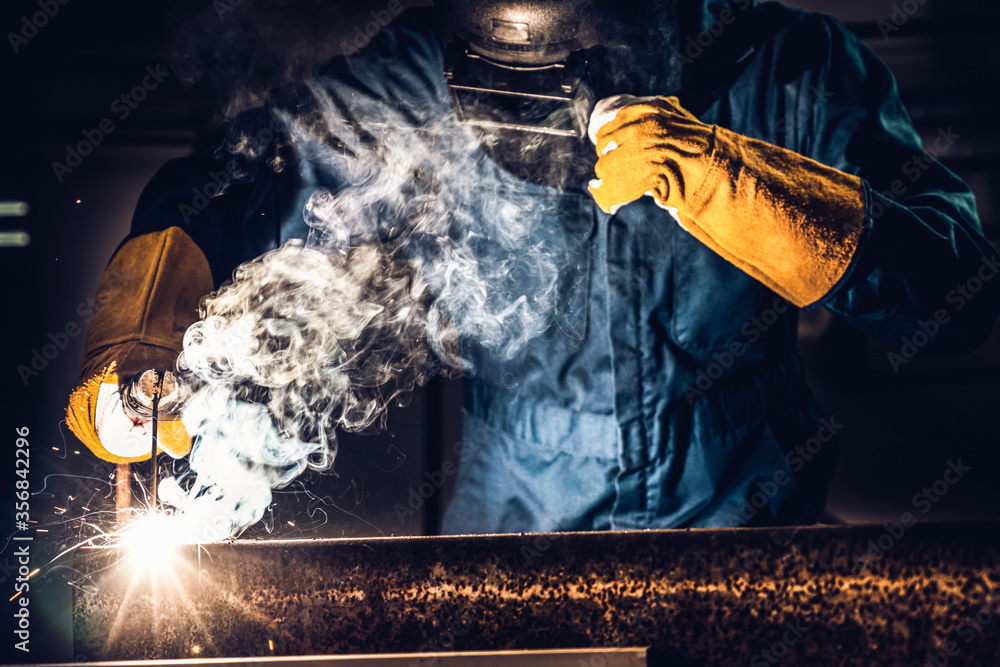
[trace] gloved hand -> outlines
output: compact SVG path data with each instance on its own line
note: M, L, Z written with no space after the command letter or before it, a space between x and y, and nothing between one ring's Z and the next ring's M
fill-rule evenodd
M121 246L108 265L98 291L97 308L88 328L81 384L71 394L67 411L67 422L71 430L99 458L116 463L138 462L151 458L152 426L126 411L121 392L135 378L151 368L160 372L173 369L181 349L184 331L197 319L199 299L212 290L211 274L206 258L186 233L177 226L164 231L147 234L131 239ZM160 450L175 457L184 456L190 451L190 439L176 411L165 410L156 427Z
M832 168L788 150L701 122L681 107L676 97L636 98L621 96L600 101L591 118L590 133L599 157L589 192L607 214L648 194L658 205L671 211L685 229L718 254L799 307L821 300L845 274L860 241L866 213L861 179Z

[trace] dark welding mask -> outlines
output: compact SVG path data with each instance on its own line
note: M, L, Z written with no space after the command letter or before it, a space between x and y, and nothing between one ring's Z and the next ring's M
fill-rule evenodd
M680 61L677 51L676 0L641 2L634 0L521 0L510 2L498 0L447 0L441 9L451 37L445 60L445 74L457 116L475 129L491 157L508 171L525 180L556 187L582 187L591 178L595 157L586 137L589 116L596 100L615 94L668 95L676 93L680 82Z

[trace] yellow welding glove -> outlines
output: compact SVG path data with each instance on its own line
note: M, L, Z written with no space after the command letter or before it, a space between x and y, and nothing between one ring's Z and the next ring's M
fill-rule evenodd
M146 234L129 240L116 252L102 277L87 335L81 383L71 394L67 411L67 423L74 434L99 458L116 463L135 462L150 459L152 444L151 423L132 420L125 411L119 390L138 374L149 369L172 370L181 350L184 332L197 318L200 299L211 291L213 286L208 261L183 229L172 227L164 231ZM175 457L184 456L190 451L191 440L177 415L168 415L157 421L159 449Z
M589 130L599 156L590 190L597 203L607 214L647 194L676 217L682 227L715 252L798 307L813 304L830 292L847 270L860 240L866 213L861 179L784 149L716 126L704 124L680 106L676 97L610 99L597 105Z

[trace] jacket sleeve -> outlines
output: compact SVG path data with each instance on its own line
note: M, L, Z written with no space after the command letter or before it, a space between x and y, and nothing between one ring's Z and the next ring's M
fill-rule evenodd
M813 107L809 152L817 159L863 179L867 212L862 240L848 273L821 304L890 346L896 347L919 330L931 334L923 352L934 354L960 354L977 348L989 337L1000 309L999 255L982 233L973 194L962 180L939 162L961 137L961 129L945 123L923 147L899 98L895 82L886 65L844 27L829 17L814 17L824 25L827 66L814 84L826 98Z
M270 128L263 112L248 114L221 128L209 137L205 147L195 151L189 156L169 161L159 170L143 190L133 215L129 238L178 226L191 238L207 259L215 288L229 279L237 266L279 246L290 237L301 234L301 215L296 215L295 164L284 163L277 171L272 166L283 157L277 152L282 137ZM256 160L238 156L225 149L235 140L256 145L262 153Z

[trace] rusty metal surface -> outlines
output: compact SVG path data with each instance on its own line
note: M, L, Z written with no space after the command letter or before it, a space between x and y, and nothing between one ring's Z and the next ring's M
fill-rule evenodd
M192 665L211 665L215 667L428 667L435 665L442 667L579 667L584 664L605 667L647 667L662 664L651 657L648 648L626 649L578 649L556 650L380 654L345 656L314 656L190 659L89 662L94 667L186 667ZM48 663L43 667L74 667L77 663Z
M1000 651L1000 528L997 522L888 527L873 526L594 533L231 543L185 548L156 576L134 573L114 554L92 552L74 564L86 574L74 602L74 648L78 658L105 660L197 657L225 657L558 648L653 646L670 658L668 664L922 664L937 656L940 664L995 664Z

